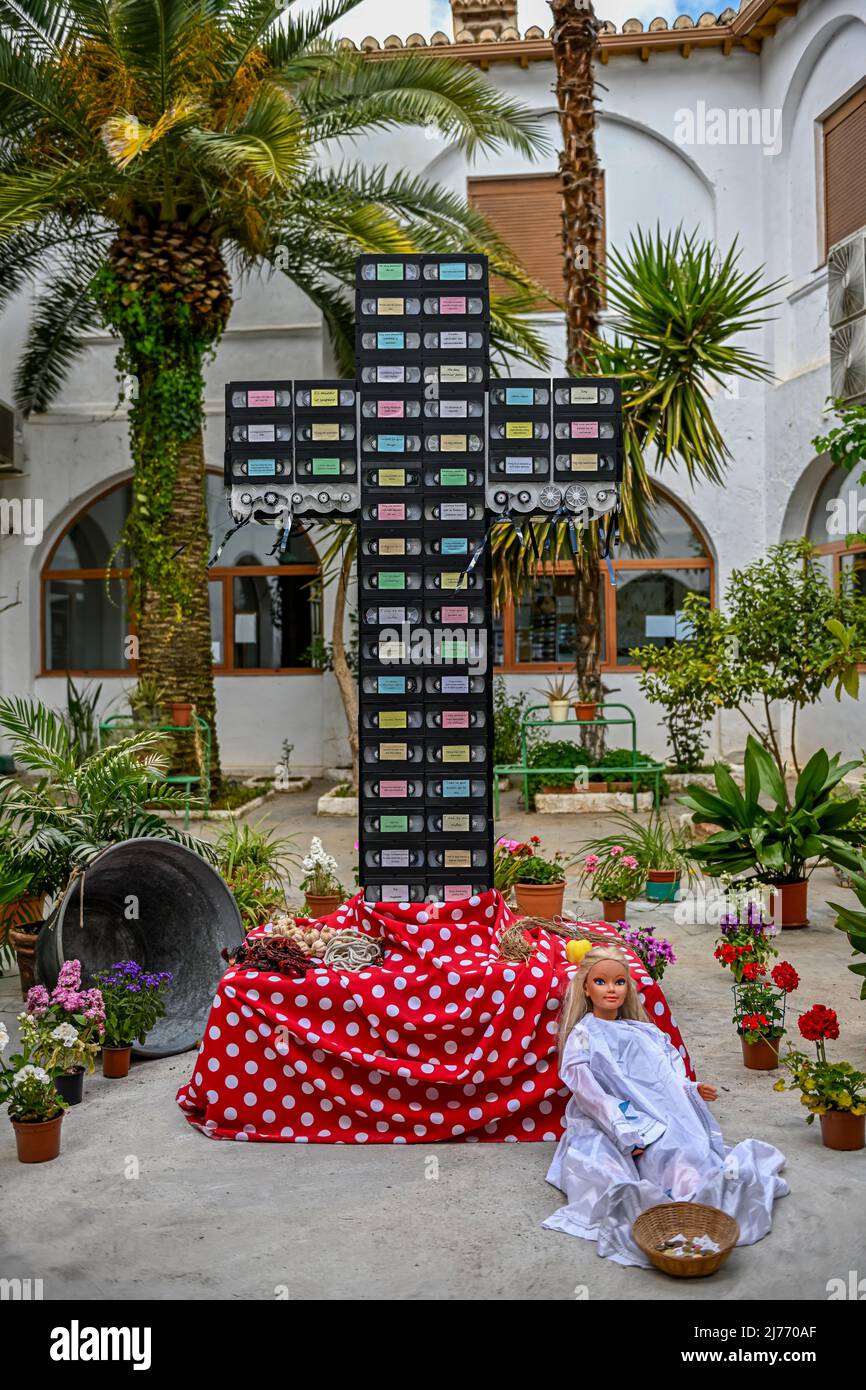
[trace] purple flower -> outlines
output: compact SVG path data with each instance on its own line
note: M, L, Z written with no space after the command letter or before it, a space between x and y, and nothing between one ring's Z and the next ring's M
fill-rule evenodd
M81 965L79 960L67 960L61 965L56 988L76 991L80 989L81 981Z

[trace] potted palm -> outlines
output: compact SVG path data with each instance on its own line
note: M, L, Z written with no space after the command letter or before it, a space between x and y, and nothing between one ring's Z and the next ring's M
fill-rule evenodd
M95 979L103 1000L105 1016L102 1045L103 1075L113 1079L125 1077L129 1070L132 1047L136 1041L143 1044L148 1033L165 1013L165 1005L162 993L165 986L172 978L171 972L147 972L135 961L117 962L107 970L96 973Z
M724 764L714 766L715 793L692 783L681 802L693 812L693 823L718 826L720 830L686 853L715 878L737 877L738 885L764 884L771 888L771 913L782 929L808 926L807 901L808 880L815 868L826 861L855 871L863 865L859 853L862 843L862 832L848 827L859 811L858 797L835 799L830 794L858 762L841 764L837 754L831 759L823 748L815 753L801 773L790 797L783 776L770 754L750 734L744 761L745 790L741 793Z
M336 910L345 899L346 893L337 876L337 862L324 848L320 837L312 837L309 853L301 860L304 876L299 887L305 893L308 915L312 918L320 918Z
M616 922L625 920L628 900L637 896L644 886L645 874L635 856L625 853L623 845L614 844L601 855L590 853L584 859L581 886L588 884L592 890L592 896L601 901L605 921Z
M780 1078L773 1089L778 1091L795 1090L801 1091L801 1102L809 1112L806 1123L813 1124L816 1116L820 1119L824 1147L845 1151L862 1150L866 1144L866 1074L856 1070L847 1061L834 1063L826 1060L825 1041L839 1038L838 1018L834 1011L822 1005L815 1005L798 1019L801 1036L816 1044L816 1059L791 1047L781 1063L790 1074L790 1079Z
M538 693L543 695L547 701L550 720L556 723L566 722L568 717L568 711L574 688L574 682L566 681L564 677L558 677L549 679L547 687L538 689Z
M159 812L185 812L188 799L164 780L169 764L164 737L154 730L142 729L81 759L63 718L40 702L0 697L0 729L14 744L16 762L37 777L27 784L0 777L0 809L4 818L4 846L20 870L28 875L27 892L60 901L69 879L109 844L140 837L170 839L213 861L214 847L172 826ZM17 954L23 997L33 983L33 964L41 919L11 928L7 935ZM0 890L5 879L0 855Z
M7 1064L2 1055L8 1046L9 1036L5 1025L0 1021L0 1103L6 1103L15 1134L18 1158L21 1163L34 1163L52 1160L60 1154L61 1128L66 1102L55 1088L55 1076L47 1069L34 1064L26 1052L12 1055Z

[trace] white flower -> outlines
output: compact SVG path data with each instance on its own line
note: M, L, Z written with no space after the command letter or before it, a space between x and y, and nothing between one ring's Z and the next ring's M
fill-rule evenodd
M308 873L313 872L317 869L322 869L331 874L336 874L337 866L336 860L326 852L319 837L312 837L310 850L303 860L301 865Z
M60 1024L51 1032L50 1037L54 1040L58 1041L68 1047L72 1046L78 1039L78 1032L68 1021Z
M0 1055L4 1052L9 1042L9 1035L5 1024L0 1020Z
M30 1064L26 1064L17 1071L14 1078L14 1084L17 1086L27 1080L32 1079L47 1086L50 1082L49 1074L43 1068Z

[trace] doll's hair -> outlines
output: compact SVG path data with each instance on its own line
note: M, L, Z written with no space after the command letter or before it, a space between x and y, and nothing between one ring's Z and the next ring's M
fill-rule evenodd
M568 1038L575 1026L592 1008L585 992L586 981L593 967L605 960L612 960L622 966L627 982L626 997L618 1012L617 1018L647 1022L651 1022L640 1001L630 971L629 960L622 950L613 945L597 944L584 957L579 970L572 978L565 995L560 1015L558 1043L559 1055L561 1059Z

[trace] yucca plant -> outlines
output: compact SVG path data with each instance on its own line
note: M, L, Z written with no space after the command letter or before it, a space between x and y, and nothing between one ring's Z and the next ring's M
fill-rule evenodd
M539 118L496 91L474 67L413 52L382 62L341 47L327 32L361 0L322 0L309 12L286 0L0 0L0 304L37 277L41 286L16 380L17 403L27 412L46 409L86 343L82 333L106 325L121 339L117 370L130 381L130 444L136 472L125 539L131 551L141 677L165 687L172 699L193 701L212 729L214 780L219 780L207 580L208 539L201 426L204 363L219 343L232 306L232 274L268 268L284 273L321 310L341 371L352 370L354 257L360 252L483 251L512 292L492 300L493 349L539 365L547 360L542 337L521 314L545 293L525 276L482 218L460 198L422 180L349 161L333 168L333 151L364 131L433 124L466 152L510 145L526 155L544 147Z
M712 243L680 229L664 234L658 228L654 234L634 233L626 250L609 252L603 282L608 305L617 316L611 338L582 335L580 349L570 356L570 369L619 378L622 384L624 443L621 530L623 538L637 550L653 554L656 543L650 514L655 494L649 469L682 468L691 483L702 477L718 483L723 479L730 454L713 414L712 399L730 379L770 380L772 373L757 355L733 341L740 333L758 331L765 322L778 283L763 285L760 271L742 271L736 242L721 259ZM493 539L495 600L500 604L530 586L540 562L573 561L577 575L577 674L581 684L601 698L600 661L601 622L599 588L600 551L598 529L580 532L563 523L534 523L535 546L529 545L510 526L498 526ZM600 755L600 735L587 733L587 746Z
M17 764L36 778L31 782L0 778L0 814L15 835L20 862L45 891L60 894L74 868L84 866L108 844L139 837L172 839L213 862L213 846L167 823L158 811L184 812L187 798L164 781L169 761L163 736L153 731L143 731L79 760L63 718L44 704L15 697L0 698L0 730L10 739Z

